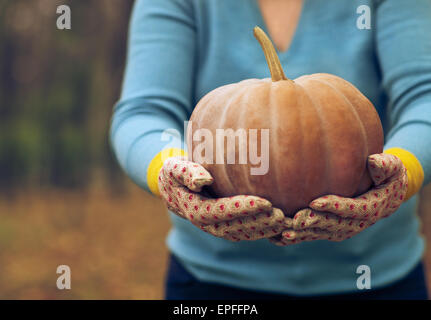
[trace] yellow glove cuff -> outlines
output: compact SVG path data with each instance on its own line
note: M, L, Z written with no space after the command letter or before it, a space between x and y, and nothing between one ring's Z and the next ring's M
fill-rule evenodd
M152 159L147 169L147 183L150 190L154 195L161 196L158 187L158 179L159 173L164 163L168 158L172 157L183 156L187 156L187 154L184 150L177 148L169 148L161 151Z
M391 154L396 156L400 159L407 170L408 182L408 187L407 192L405 198L407 200L409 199L420 190L424 180L424 172L422 166L417 158L410 152L400 148L391 148L384 151L384 153Z

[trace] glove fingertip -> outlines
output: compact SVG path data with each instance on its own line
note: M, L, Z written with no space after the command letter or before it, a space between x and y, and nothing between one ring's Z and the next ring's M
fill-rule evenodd
M282 210L278 208L274 208L272 209L273 215L276 219L282 219L280 218L284 219L285 218L284 214Z
M316 199L311 202L310 201L309 207L313 210L319 211L323 211L327 209L329 205L329 204L333 199L329 196L325 196Z
M211 185L213 183L213 179L212 177L208 178L199 178L201 177L193 179L187 180L186 181L186 186L191 190L196 192L200 192L202 188L202 187Z
M260 209L269 210L273 209L272 208L272 204L269 200L262 198L258 197L254 197L257 199L255 201L257 205ZM253 198L250 202L250 205L253 206ZM276 209L280 211L282 210L278 209Z

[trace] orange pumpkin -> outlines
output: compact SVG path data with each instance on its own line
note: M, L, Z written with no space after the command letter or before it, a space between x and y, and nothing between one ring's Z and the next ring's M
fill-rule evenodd
M202 141L196 141L194 134L203 128L212 133L211 144L216 145L216 129L245 129L248 138L252 129L269 129L269 161L268 172L263 175L253 175L250 170L254 165L248 161L244 164L238 163L239 151L244 140L235 139L236 162L228 165L226 145L223 156L224 164L216 164L217 150L213 150L213 161L199 161L215 178L210 190L215 196L229 196L241 194L257 195L267 199L289 216L293 215L297 210L306 207L313 199L326 194L334 194L350 197L364 192L369 189L372 183L366 167L367 155L383 152L383 131L379 117L372 103L355 87L347 81L334 75L321 73L302 76L294 80L287 79L284 73L272 43L262 30L256 26L254 33L262 47L271 73L271 79L251 79L220 87L212 91L201 99L193 112L187 133L187 140L190 160L194 161L193 152ZM209 155L199 154L202 158Z

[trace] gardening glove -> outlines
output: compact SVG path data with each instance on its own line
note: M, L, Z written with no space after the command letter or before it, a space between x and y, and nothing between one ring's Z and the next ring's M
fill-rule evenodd
M201 191L203 187L211 185L213 181L212 175L200 165L189 161L184 157L171 157L165 161L159 173L158 182L159 191L168 209L182 218L187 219L196 226L211 234L231 241L248 240L255 240L271 237L282 232L284 215L280 209L273 208L270 202L259 197L244 195L216 199L205 196Z
M311 202L308 208L298 211L293 218L285 218L285 224L286 228L281 235L271 238L271 242L277 245L288 245L306 241L320 240L341 241L349 238L355 235L374 224L379 220L387 217L396 211L403 202L419 190L423 180L423 171L419 161L410 153L397 147L380 154L375 154L368 157L368 170L374 183L374 188L355 198L349 198L331 195L321 197ZM400 158L404 159L410 170L408 171ZM408 180L412 183L412 188L408 188Z

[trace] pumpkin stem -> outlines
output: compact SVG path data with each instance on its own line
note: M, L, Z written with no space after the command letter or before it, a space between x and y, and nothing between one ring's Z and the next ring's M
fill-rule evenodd
M265 33L260 27L256 26L254 29L254 36L259 42L262 48L271 74L271 78L274 82L282 80L287 80L287 76L286 78L276 51L271 41Z

